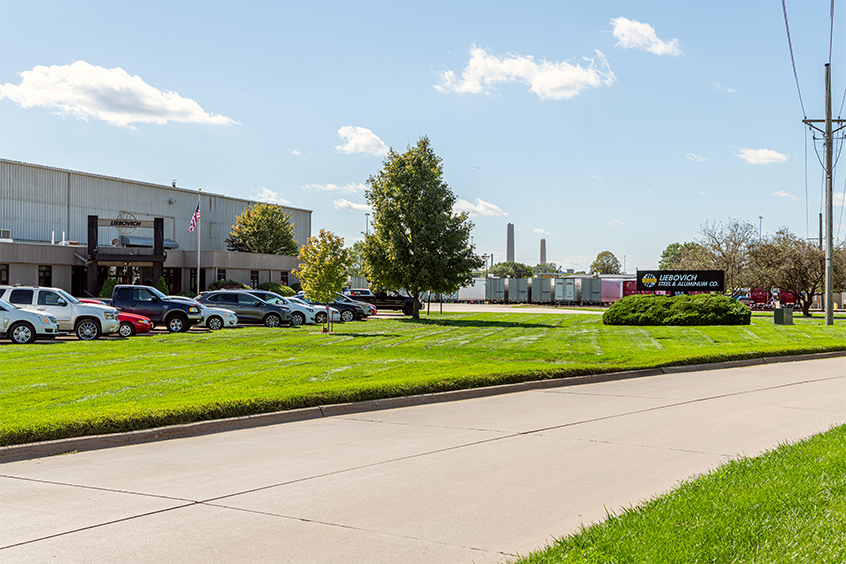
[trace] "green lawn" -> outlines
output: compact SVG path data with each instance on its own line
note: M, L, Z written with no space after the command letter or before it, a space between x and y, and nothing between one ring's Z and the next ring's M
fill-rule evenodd
M539 314L519 311L512 313L459 313L425 316L418 322L404 317L336 325L335 334L320 334L320 327L286 328L249 327L215 332L166 333L123 339L104 339L96 342L64 341L24 346L0 345L0 444L5 445L126 430L325 404L574 375L765 356L846 349L846 325L823 326L819 320L795 319L795 326L775 326L770 318L754 318L750 326L716 327L614 327L602 325L601 316L584 314Z
M583 530L521 560L519 564L561 564L640 563L661 564L694 563L841 564L846 561L846 425L795 444L783 446L762 456L731 461L712 472L685 483L669 493Z

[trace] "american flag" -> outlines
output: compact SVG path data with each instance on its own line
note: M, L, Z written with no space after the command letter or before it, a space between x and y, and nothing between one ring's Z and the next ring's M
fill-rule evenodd
M192 216L189 227L188 232L193 232L195 229L200 219L200 203L198 202L197 208Z

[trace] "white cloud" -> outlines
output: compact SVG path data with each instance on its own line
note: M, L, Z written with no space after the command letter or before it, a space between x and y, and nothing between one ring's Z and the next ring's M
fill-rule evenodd
M612 84L616 79L603 53L597 50L594 58L583 57L584 65L574 64L564 61L555 63L544 60L536 63L532 56L507 55L501 58L489 53L484 49L472 46L470 59L459 80L453 71L444 71L440 73L440 83L433 87L438 91L476 94L489 92L495 84L519 81L529 85L531 91L544 100L549 99L558 100L572 98L588 88Z
M349 183L343 186L334 185L330 183L324 185L314 183L303 186L304 189L326 191L337 191L346 194L353 194L363 192L367 188L366 185L358 183Z
M288 205L290 202L282 197L281 193L273 191L265 187L262 187L258 189L253 189L255 199L259 201L282 205Z
M479 216L505 216L509 214L503 211L499 206L482 200L477 197L474 204L462 199L457 200L453 207L453 211L456 213L460 213L467 212L470 217Z
M362 127L344 126L338 130L339 137L347 141L343 144L335 147L338 151L350 154L357 153L363 153L375 156L382 156L388 153L389 148L383 141L370 130Z
M623 221L615 219L611 220L605 222L609 226L621 226L626 224Z
M554 235L554 233L550 232L547 231L539 228L535 228L534 230L533 228L533 233L536 233L544 235Z
M792 194L786 192L782 190L778 191L771 194L772 196L781 197L785 197L791 199L795 201L798 201L798 197Z
M21 85L7 83L0 86L0 99L6 98L26 109L37 107L51 108L59 115L75 117L86 121L90 118L102 120L112 125L130 127L136 123L164 124L168 122L183 122L206 123L217 125L230 125L239 123L226 116L210 114L203 110L197 102L170 91L161 91L146 83L138 75L132 76L120 68L109 69L92 65L84 61L77 61L69 65L35 66L32 70L19 73Z
M365 204L360 204L351 202L345 199L341 199L337 200L333 200L334 209L339 210L348 210L366 212L371 212L372 208Z
M596 175L593 175L590 177L597 181L602 182L603 180L602 178Z
M677 56L683 54L678 45L678 39L663 41L658 38L654 29L651 25L621 17L611 19L614 37L618 39L617 45L626 49L640 49L658 55L670 55Z
M710 160L706 158L692 153L690 153L686 155L687 159L692 161L695 162L705 162Z
M846 206L846 193L833 193L832 202L833 206Z
M731 94L733 94L737 92L736 90L725 86L719 83L714 83L714 85L713 85L716 90L725 92Z
M769 149L758 149L742 148L738 153L738 157L750 164L756 165L763 164L781 163L788 161L788 156Z

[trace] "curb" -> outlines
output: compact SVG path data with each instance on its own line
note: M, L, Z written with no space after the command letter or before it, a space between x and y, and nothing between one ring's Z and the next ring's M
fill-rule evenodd
M673 366L542 380L408 396L329 405L186 424L114 434L89 436L0 447L0 463L5 463L71 453L195 436L328 417L478 398L524 391L566 387L587 384L689 372L823 359L829 358L846 357L846 351L775 357L768 357L695 365Z

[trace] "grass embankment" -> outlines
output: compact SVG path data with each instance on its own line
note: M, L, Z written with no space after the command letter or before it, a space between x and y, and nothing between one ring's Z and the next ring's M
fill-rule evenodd
M846 561L846 426L841 426L793 445L786 445L758 457L732 461L710 473L684 483L671 492L563 539L551 547L519 560L519 564L668 563L692 562L785 564L790 563L841 564Z
M740 327L605 327L598 315L518 313L460 313L431 316L416 322L408 318L338 324L333 335L320 334L320 327L280 328L249 327L215 332L196 332L83 342L79 341L50 342L28 346L0 345L0 444L5 445L130 430L333 403L407 395L521 381L662 366L846 349L846 325L823 326L817 321L797 320L795 326L775 326L767 319L753 319L752 325Z

